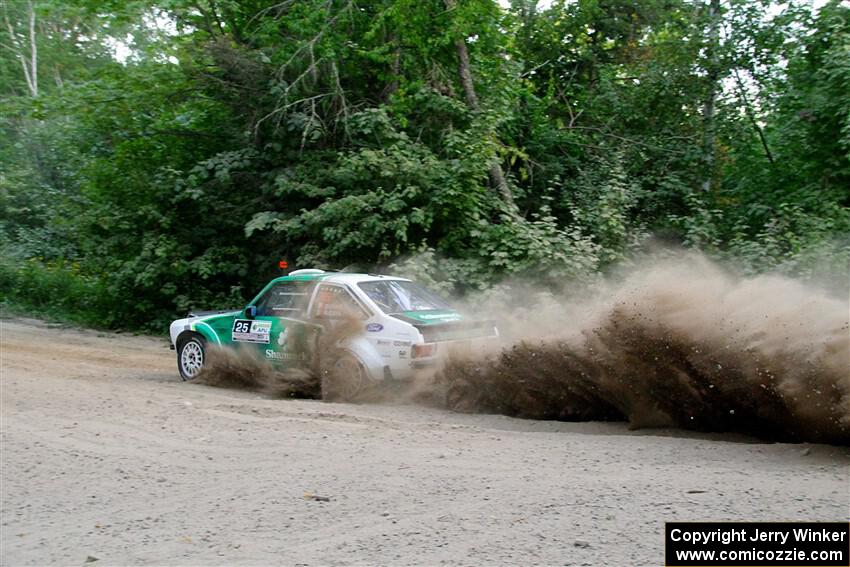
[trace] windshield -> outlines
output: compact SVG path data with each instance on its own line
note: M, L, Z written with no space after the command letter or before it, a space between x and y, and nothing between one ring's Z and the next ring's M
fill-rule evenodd
M392 314L404 312L449 309L451 308L442 298L413 282L397 280L382 280L361 283L357 285L387 314Z

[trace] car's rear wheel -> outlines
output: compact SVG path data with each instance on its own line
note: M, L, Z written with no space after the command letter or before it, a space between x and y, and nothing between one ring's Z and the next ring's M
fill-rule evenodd
M203 367L205 359L205 341L199 336L193 335L178 342L177 356L178 360L178 367L181 378L185 381L193 380L199 374Z
M325 369L322 376L321 391L323 400L330 401L343 401L347 402L356 401L367 388L369 380L365 369L360 361L352 355L345 353L335 358L330 367Z

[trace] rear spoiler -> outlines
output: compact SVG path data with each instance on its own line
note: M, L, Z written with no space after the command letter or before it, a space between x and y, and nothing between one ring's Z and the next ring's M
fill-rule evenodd
M478 338L498 337L498 330L494 320L488 320L452 321L443 323L425 324L403 315L393 315L397 318L413 325L423 336L425 342L433 342L462 340Z

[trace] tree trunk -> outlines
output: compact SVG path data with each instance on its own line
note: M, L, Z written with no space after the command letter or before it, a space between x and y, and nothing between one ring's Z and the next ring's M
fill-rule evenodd
M734 73L737 87L741 101L744 106L745 113L758 136L764 151L766 157L771 164L774 164L774 159L763 130L758 123L755 113L746 93L745 87L738 71L736 67Z
M28 4L29 35L30 51L28 58L24 46L18 39L15 28L10 20L4 5L4 19L9 36L9 40L12 45L5 46L13 52L20 62L27 87L32 97L38 97L37 55L36 34L36 20L34 8L30 0Z
M706 50L707 64L707 76L708 92L703 105L703 143L702 158L704 169L704 175L701 188L705 193L711 190L713 176L715 165L715 131L716 127L715 110L719 76L717 53L719 38L720 0L709 0L708 9L708 38Z
M31 89L33 98L38 96L38 84L37 61L37 51L35 27L36 20L34 8L31 0L28 1L29 19L30 51L30 57L31 61L30 66L30 75L32 83Z
M62 89L64 84L61 74L60 68L58 64L54 64L53 68L54 80L56 84L57 88Z
M458 38L455 43L458 59L458 71L460 80L465 96L468 108L473 111L479 111L479 101L474 87L468 50L464 38ZM512 194L497 157L495 157L490 165L488 172L491 184L504 201L512 207L515 206ZM456 5L454 0L444 0L447 10L453 10Z
M479 109L479 101L474 88L468 51L465 41L463 38L455 40L455 46L459 60L458 69L460 80L465 96L468 107L475 112ZM447 5L450 1L451 0L447 0Z
M390 66L392 75L392 79L389 84L385 87L382 93L382 97L385 102L399 89L399 77L401 70L401 48L396 34L390 33L386 41L393 46L393 57Z

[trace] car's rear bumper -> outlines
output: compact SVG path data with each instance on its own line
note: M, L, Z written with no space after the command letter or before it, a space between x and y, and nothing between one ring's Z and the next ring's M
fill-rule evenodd
M436 353L431 356L419 358L414 358L410 360L410 367L414 369L430 368L436 366L449 355L453 354L480 353L487 350L492 350L498 343L500 336L496 333L492 335L441 341L436 342Z

